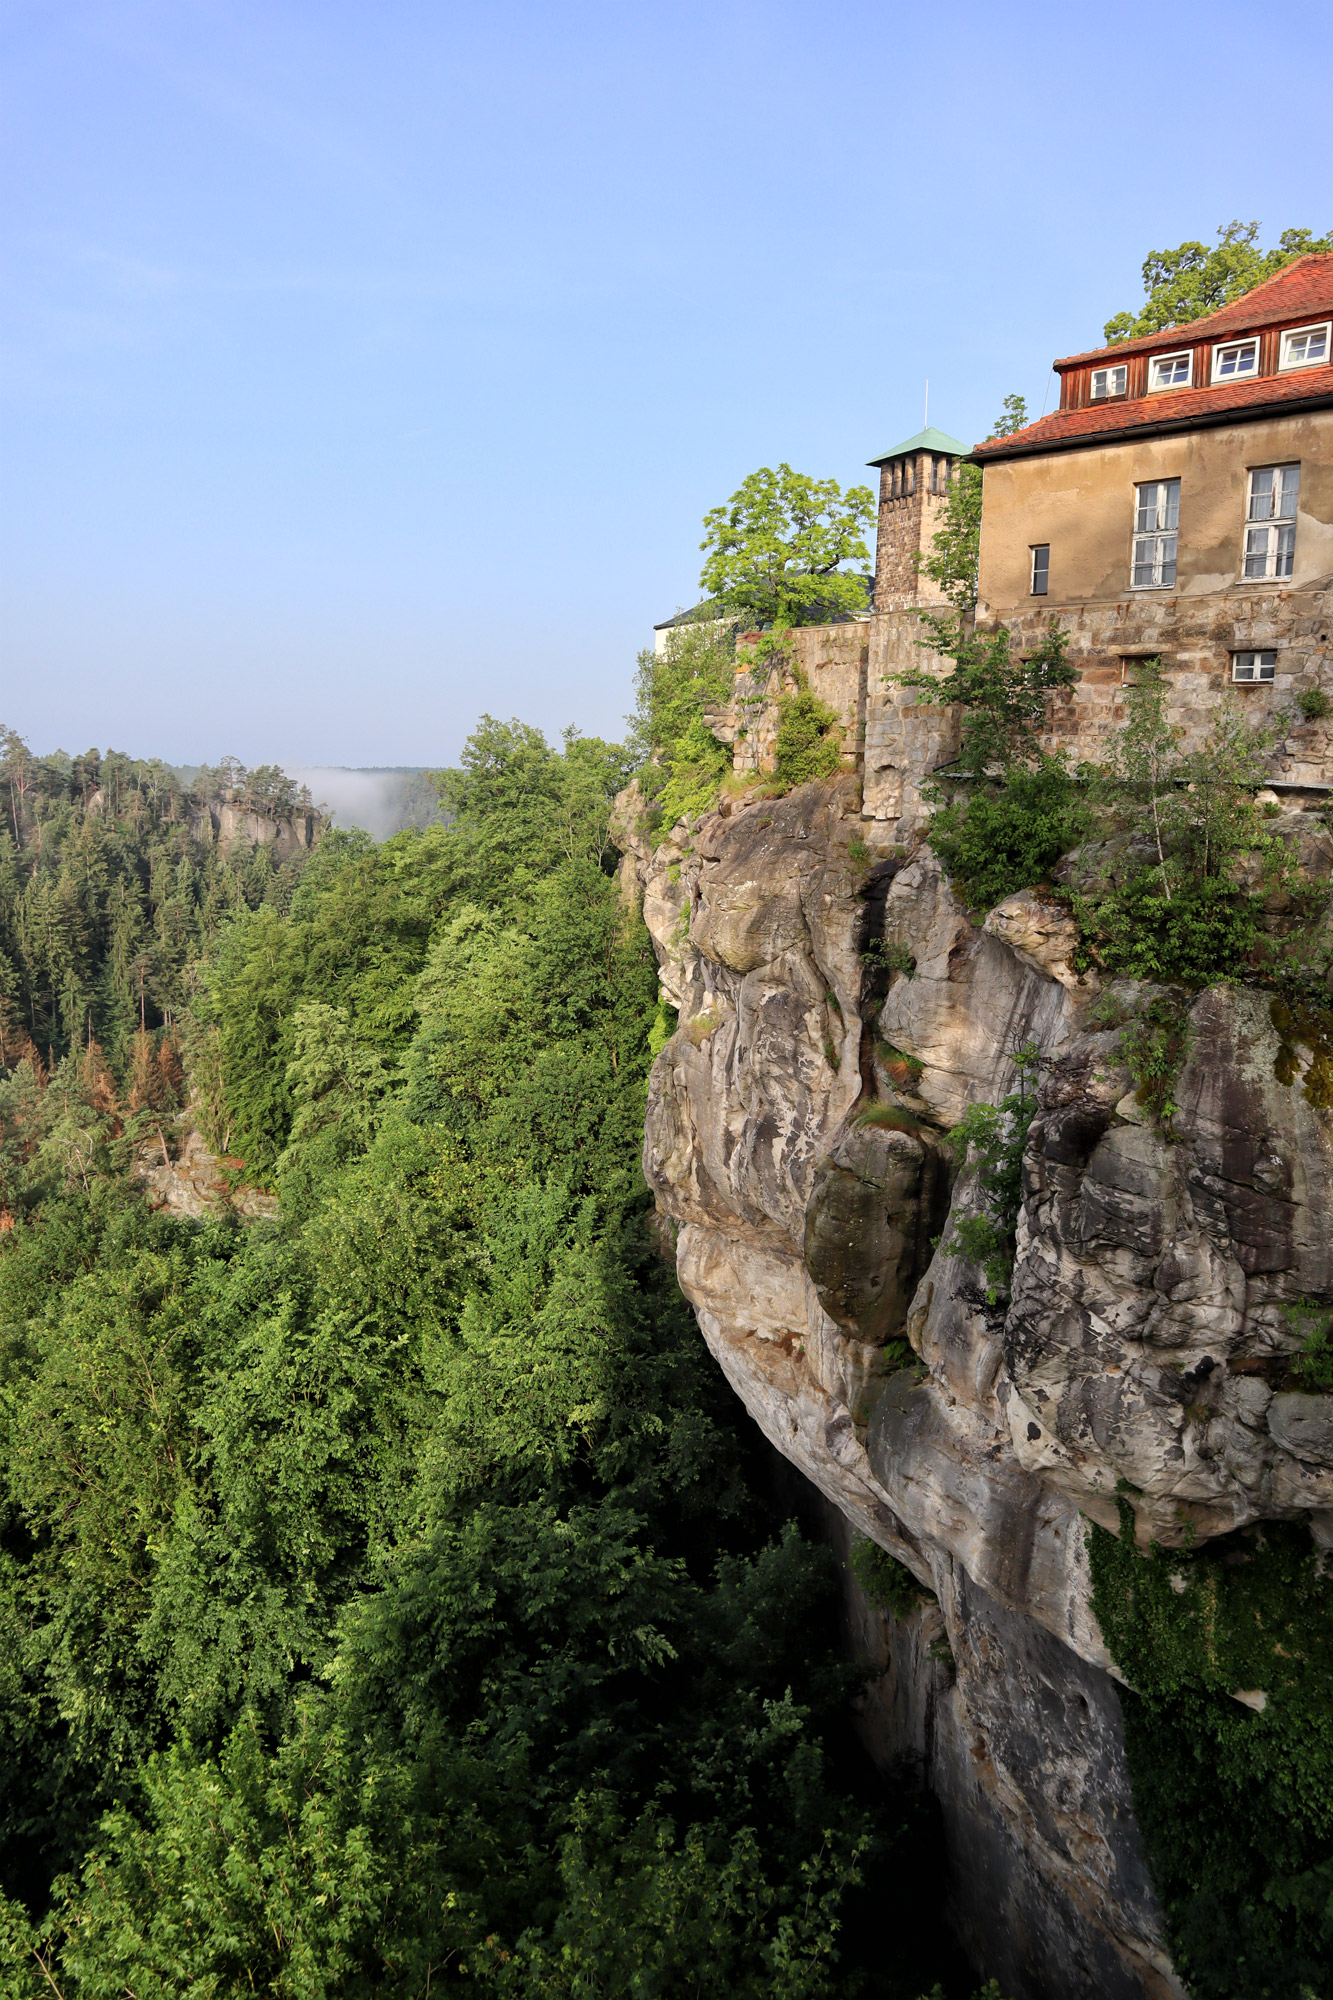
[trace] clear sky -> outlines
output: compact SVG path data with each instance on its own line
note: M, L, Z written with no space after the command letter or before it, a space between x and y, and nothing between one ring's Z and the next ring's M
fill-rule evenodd
M0 11L3 400L0 716L41 750L105 745L176 760L419 765L452 760L480 710L616 735L650 625L697 598L699 517L763 462L857 481L866 458L919 429L927 376L932 423L973 441L1014 389L1040 412L1052 356L1095 344L1107 315L1138 300L1143 255L1236 217L1324 231L1333 221L1328 108L1333 9L1310 0L1268 14L1233 2L1179 8L782 0L633 0L616 5L446 0L6 0Z

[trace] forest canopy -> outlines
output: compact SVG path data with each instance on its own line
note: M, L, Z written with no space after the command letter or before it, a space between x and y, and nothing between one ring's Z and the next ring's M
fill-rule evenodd
M700 1340L658 1241L639 1163L646 1079L662 1016L650 940L619 892L607 826L634 756L614 745L485 719L441 787L450 820L383 841L336 832L276 863L272 843L221 850L162 769L128 759L36 760L10 742L0 863L6 1013L0 1095L0 1757L0 1961L13 1996L405 1996L459 1986L490 1995L913 1995L953 1971L938 1932L915 1921L934 1850L918 1807L863 1797L844 1749L853 1678L835 1643L833 1561L774 1509L766 1459ZM224 1203L193 1220L149 1204L146 1179L198 1123L232 1176L276 1191L277 1214L249 1223ZM36 908L64 911L37 948Z

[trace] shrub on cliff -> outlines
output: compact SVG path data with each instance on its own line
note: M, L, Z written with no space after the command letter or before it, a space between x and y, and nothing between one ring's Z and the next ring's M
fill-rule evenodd
M775 756L775 779L784 790L831 775L841 768L841 731L837 715L804 684L779 698Z
M1059 858L1085 838L1090 816L1062 760L1042 759L1033 769L1017 765L1007 773L1000 788L982 787L966 802L941 808L930 822L929 841L967 904L973 909L989 909L1009 895L1045 880Z
M638 786L648 808L650 831L665 829L712 806L731 763L731 752L712 732L709 719L730 700L735 670L734 628L729 621L704 619L673 628L661 653L651 648L640 652L636 680L636 708L631 722L631 744L639 762Z
M1263 754L1271 742L1271 732L1251 726L1230 693L1214 711L1207 739L1193 752L1182 751L1180 733L1168 720L1169 683L1159 660L1136 663L1134 682L1124 691L1125 719L1102 766L1088 770L1089 796L1107 831L1127 836L1126 853L1152 856L1122 879L1075 898L1075 909L1092 953L1105 968L1142 978L1197 986L1240 973L1249 963L1258 938L1261 900L1236 880L1236 864L1243 855L1256 856L1271 885L1292 875L1290 857L1255 811L1254 794L1263 779Z

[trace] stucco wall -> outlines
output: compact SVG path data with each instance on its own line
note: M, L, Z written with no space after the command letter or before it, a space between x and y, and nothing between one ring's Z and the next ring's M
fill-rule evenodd
M1293 588L1333 576L1333 411L1321 411L1157 438L990 463L985 470L980 576L981 615L1004 618L1035 605L1029 593L1031 544L1050 544L1049 607L1121 600L1143 604L1172 595L1194 597L1217 592L1235 584L1263 595L1265 584L1239 584L1249 468L1299 461L1301 480ZM1129 590L1135 484L1165 477L1181 479L1177 582L1174 592Z

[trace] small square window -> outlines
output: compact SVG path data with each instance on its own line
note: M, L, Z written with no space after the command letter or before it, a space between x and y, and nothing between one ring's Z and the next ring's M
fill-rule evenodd
M1330 360L1330 322L1291 330L1283 333L1280 364L1282 370L1325 364Z
M1233 655L1233 682L1239 684L1256 684L1274 681L1277 655L1275 650L1239 651Z
M1257 337L1240 341L1218 345L1213 350L1212 378L1214 382L1227 381L1254 375L1258 373L1259 345Z
M1149 368L1149 390L1153 391L1188 386L1192 378L1192 349L1152 357Z
M1048 595L1049 566L1050 550L1049 545L1033 545L1031 548L1030 595Z
M1091 400L1104 400L1126 395L1128 368L1124 363L1116 366L1093 370L1091 376Z

